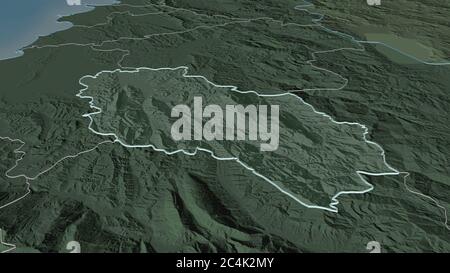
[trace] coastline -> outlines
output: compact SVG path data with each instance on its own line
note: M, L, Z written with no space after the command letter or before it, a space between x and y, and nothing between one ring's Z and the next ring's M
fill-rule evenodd
M69 6L65 0L39 0L32 4L35 6L28 6L28 9L23 12L22 16L27 18L26 20L14 14L14 9L18 9L18 4L23 5L28 5L23 2L21 4L20 0L10 0L10 6L15 6L9 16L15 16L3 26L4 30L0 25L0 31L7 34L0 40L0 61L12 59L19 57L23 55L22 49L32 44L39 39L39 37L47 36L60 31L66 30L72 27L72 23L65 21L58 21L62 17L92 11L95 7L111 5L120 3L120 0L82 0L82 5L78 6ZM8 29L8 23L11 25Z

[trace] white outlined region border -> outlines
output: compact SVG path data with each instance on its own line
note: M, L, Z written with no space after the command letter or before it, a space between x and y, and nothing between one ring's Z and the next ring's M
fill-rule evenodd
M316 26L330 32L352 40L357 44L361 46L365 44L375 44L388 45L375 41L360 41L348 34L330 29L325 26L321 23L325 15L310 11L309 7L315 6L311 1L302 0L303 4L297 5L294 9L307 12L314 15L318 15L319 19L314 19L312 26ZM445 219L445 226L449 231L447 211L445 207L432 197L413 190L407 184L407 178L410 174L407 172L400 172L391 167L392 170L395 175L404 175L404 185L407 191L423 198L431 201L444 211ZM341 77L345 82L340 88L320 89L318 90L332 90L336 91L341 90L347 85L348 80L337 73L317 66L312 63L316 61L316 54L344 50L365 51L364 47L360 48L341 48L329 50L313 52L313 59L308 61L311 66L323 70L327 71ZM114 143L112 142L102 142L92 149L85 151L73 156L67 156L57 161L54 165L35 176L30 178L23 174L15 177L22 177L26 179L26 183L29 191L30 181L37 179L40 175L49 171L62 161L68 158L73 158L84 153L92 151L98 148L98 146L104 143ZM121 63L126 56L130 54L129 50L118 48L106 50L98 49L93 47L94 44L70 44L49 45L41 47L58 47L67 45L82 46L88 46L95 51L123 51L124 54L118 63L118 68L129 69L126 67L122 67ZM8 177L9 172L16 168L22 158L26 154L20 149L26 144L22 141L17 139L12 139L8 137L0 137L0 139L5 139L16 142L22 142L21 147L15 150L15 153L21 154L21 158L18 159L14 167L7 171L6 176ZM395 48L394 49L402 54L426 65L450 65L450 62L436 63L431 63L420 60L403 52ZM237 21L232 21L226 24L245 23L253 20L264 19L270 19L268 18L229 18L232 19L240 19ZM385 154L381 146L373 142L368 141L366 137L368 131L367 127L358 123L347 123L350 124L358 124L363 127L366 131L364 135L365 140L378 146L381 150L384 158ZM372 191L374 187L362 178L365 173L357 173L367 184L370 188L363 192L356 192L360 194ZM29 193L5 205L0 206L0 210L25 198ZM155 4L141 5L118 4L114 6L132 6L136 7L155 6ZM330 205L335 206L338 204L337 197L343 194L351 194L355 192L341 192L338 195L334 196L335 202ZM223 25L217 25L215 26L200 26L188 31L200 28L205 28L212 29ZM163 35L179 34L179 32L165 33ZM299 92L308 90L290 90L290 92ZM30 46L23 49L34 48L42 48L35 46ZM167 6L169 9L184 10L186 9L178 9ZM145 39L151 36L146 36L143 38L133 38L136 39ZM93 27L91 26L79 26L75 25L74 27ZM302 101L313 109L314 107ZM331 117L323 113L320 113L332 119ZM124 39L128 37L122 37L118 39ZM298 25L294 23L293 25Z
M4 250L0 252L1 253L7 253L12 251L16 249L17 249L16 245L8 243L4 241L4 230L0 229L0 245L2 245L10 248L5 250Z
M117 69L112 71L106 70L99 72L95 76L87 75L79 80L80 85L84 86L76 96L82 99L90 99L89 106L97 111L82 116L90 119L89 126L89 130L98 135L114 137L116 142L127 148L150 148L156 151L165 153L168 156L181 153L191 156L196 155L199 151L209 153L214 159L224 161L235 161L254 174L269 183L282 193L288 196L298 203L308 208L320 209L332 212L338 212L337 204L339 204L338 197L345 194L363 194L371 191L375 188L369 182L364 179L363 175L374 176L379 176L400 175L401 173L386 162L385 152L379 144L368 140L366 136L369 132L368 128L364 125L354 122L340 122L336 121L330 116L322 112L317 111L312 105L307 103L301 98L290 92L271 95L261 94L255 91L239 91L237 86L227 85L218 85L210 81L206 77L199 75L188 75L188 67L184 66L173 68L154 68L142 67L131 70L127 70ZM295 196L255 170L239 159L235 157L227 158L222 158L216 155L210 150L197 147L193 153L182 149L174 151L169 151L158 148L152 144L144 145L129 145L125 143L114 133L101 133L92 128L93 120L92 116L102 113L102 109L94 105L94 97L82 95L89 87L82 81L87 78L95 79L103 73L113 73L117 72L128 73L137 73L143 70L155 71L168 70L173 71L183 69L184 71L182 76L188 78L200 78L215 87L224 88L229 88L232 92L236 92L244 94L251 93L261 97L269 97L292 96L299 100L304 104L311 108L314 113L321 115L327 118L333 123L341 125L353 125L358 126L364 129L363 138L366 143L374 145L379 149L385 165L392 172L374 173L359 170L355 172L368 187L368 189L361 191L340 191L331 198L332 202L326 207L306 203Z

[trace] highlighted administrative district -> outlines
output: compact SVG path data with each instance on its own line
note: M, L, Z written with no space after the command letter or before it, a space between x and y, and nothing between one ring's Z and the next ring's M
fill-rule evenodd
M232 86L218 86L201 76L189 75L186 67L157 69L143 68L132 70L103 71L94 76L85 76L79 81L85 88L78 93L80 98L89 99L92 112L85 115L91 119L90 130L97 134L116 137L116 141L129 148L147 147L168 154L183 153L194 156L199 153L209 153L215 160L233 160L239 162L242 167L251 171L264 182L268 183L306 207L337 211L338 197L343 194L366 193L374 188L364 180L364 175L395 175L399 173L387 164L384 157L384 152L380 146L366 139L367 128L359 123L337 122L328 116L319 112L296 96L288 93L284 94L262 95L254 91L241 91ZM261 140L254 141L247 138L243 140L174 140L171 134L172 126L179 118L172 118L172 110L179 105L185 105L192 109L199 106L199 97L203 108L211 104L226 109L227 105L258 106L279 105L279 139L275 142L276 148L262 152L261 147L265 143Z

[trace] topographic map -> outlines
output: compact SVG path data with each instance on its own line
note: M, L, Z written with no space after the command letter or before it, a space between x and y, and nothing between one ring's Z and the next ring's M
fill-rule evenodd
M381 252L450 252L450 229L447 210L450 206L450 28L449 24L450 2L434 0L314 0L122 0L95 6L57 19L69 27L53 30L22 46L18 54L0 59L0 252L68 252L79 247L83 252L241 253L368 252L374 244ZM83 1L60 1L69 7L82 5Z

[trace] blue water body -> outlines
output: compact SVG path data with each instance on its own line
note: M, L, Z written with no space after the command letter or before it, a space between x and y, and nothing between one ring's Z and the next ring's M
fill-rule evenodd
M67 22L62 23L56 21L59 17L72 14L89 11L96 5L106 5L120 2L116 0L81 0L82 6L72 6L68 5L66 0L1 0L0 13L0 60L19 56L23 53L19 49L31 44L40 36L45 36L55 32L69 28L71 24Z

